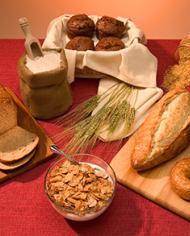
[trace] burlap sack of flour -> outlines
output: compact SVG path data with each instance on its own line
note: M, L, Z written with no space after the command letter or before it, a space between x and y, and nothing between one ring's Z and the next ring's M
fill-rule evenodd
M60 65L58 68L37 73L33 73L26 65L27 59L26 55L24 55L20 58L19 63L18 69L20 80L20 88L22 97L24 102L28 107L32 115L37 118L42 119L49 119L60 115L67 111L72 103L72 99L69 84L67 78L67 72L68 68L67 61L65 55L64 50L57 50L57 52L60 52Z

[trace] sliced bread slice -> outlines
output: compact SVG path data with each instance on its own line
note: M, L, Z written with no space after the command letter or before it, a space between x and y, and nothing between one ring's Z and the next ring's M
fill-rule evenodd
M8 164L0 162L0 170L8 171L9 170L13 170L25 164L31 160L31 159L34 155L36 150L34 150L29 154L27 155L23 158L13 163L8 163Z
M15 103L13 101L11 97L8 93L1 84L0 86L0 134L2 134L9 130L17 125L17 107Z
M26 130L18 126L15 126L15 127L5 133L1 135L0 136L0 162L5 163L12 163L21 159L33 151L36 147L39 141L39 139L37 135Z

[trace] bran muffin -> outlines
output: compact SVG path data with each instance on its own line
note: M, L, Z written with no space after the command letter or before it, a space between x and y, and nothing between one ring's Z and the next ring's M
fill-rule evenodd
M113 37L109 36L111 37L106 37L101 39L97 44L95 48L96 51L115 51L125 48L125 46L122 40L116 37Z
M95 25L92 19L91 19L85 14L79 14L77 15L73 15L68 21L66 27L67 33L69 38L72 38L76 36L85 36L92 37L95 29Z
M76 37L75 37L68 42L65 47L67 49L75 50L80 51L94 50L94 42L91 38L84 36L78 36Z
M96 35L98 39L102 39L102 38L110 36L114 36L120 38L124 35L126 27L125 26L123 22L111 17L107 16L103 16L97 21L96 26Z

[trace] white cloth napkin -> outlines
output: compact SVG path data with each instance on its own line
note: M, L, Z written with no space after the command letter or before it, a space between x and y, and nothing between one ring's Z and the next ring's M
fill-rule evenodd
M74 81L75 68L83 69L86 66L96 71L115 77L117 79L101 79L98 88L98 94L102 93L111 86L119 81L119 80L135 86L142 87L138 93L136 104L135 106L136 110L136 115L134 123L130 133L125 134L124 130L125 122L120 124L120 126L111 135L103 129L105 131L99 133L99 138L105 141L110 141L120 139L128 136L134 132L142 123L149 109L163 94L162 90L156 87L157 59L148 49L145 45L146 41L144 33L138 28L135 25L131 20L124 18L118 17L118 19L124 22L128 30L126 36L122 38L122 39L125 44L125 48L118 51L111 51L107 52L103 51L78 51L65 49L66 56L68 63L68 80L70 83ZM43 48L48 48L52 49L57 48L64 48L69 39L66 34L66 24L68 20L72 15L62 15L51 22L47 31L47 35L43 44ZM101 17L97 16L88 16L96 22ZM102 105L103 104L99 104L92 114L93 116ZM97 39L94 35L93 39L96 46Z
M103 141L107 142L108 141L112 141L124 138L129 136L136 131L136 130L143 122L148 112L151 107L163 94L163 93L162 89L158 88L141 88L140 90L139 88L136 99L136 92L129 96L128 101L132 106L134 104L134 100L136 100L134 108L136 109L136 113L134 122L129 133L126 133L124 127L125 129L125 122L119 124L119 125L115 131L110 134L109 129L108 130L109 123L105 122L104 126L99 130L99 138ZM99 84L98 93L99 95L103 94L103 93L114 85L118 83L117 80L112 79L108 79L106 78L107 79L102 79ZM96 113L106 102L109 98L111 94L106 97L106 100L103 100L95 109L92 114L92 116L96 114Z

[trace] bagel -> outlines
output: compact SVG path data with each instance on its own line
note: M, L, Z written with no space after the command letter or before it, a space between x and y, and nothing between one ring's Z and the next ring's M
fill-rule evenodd
M186 200L190 201L190 158L186 158L176 162L176 163L173 167L170 174L170 178L172 189L182 198Z

